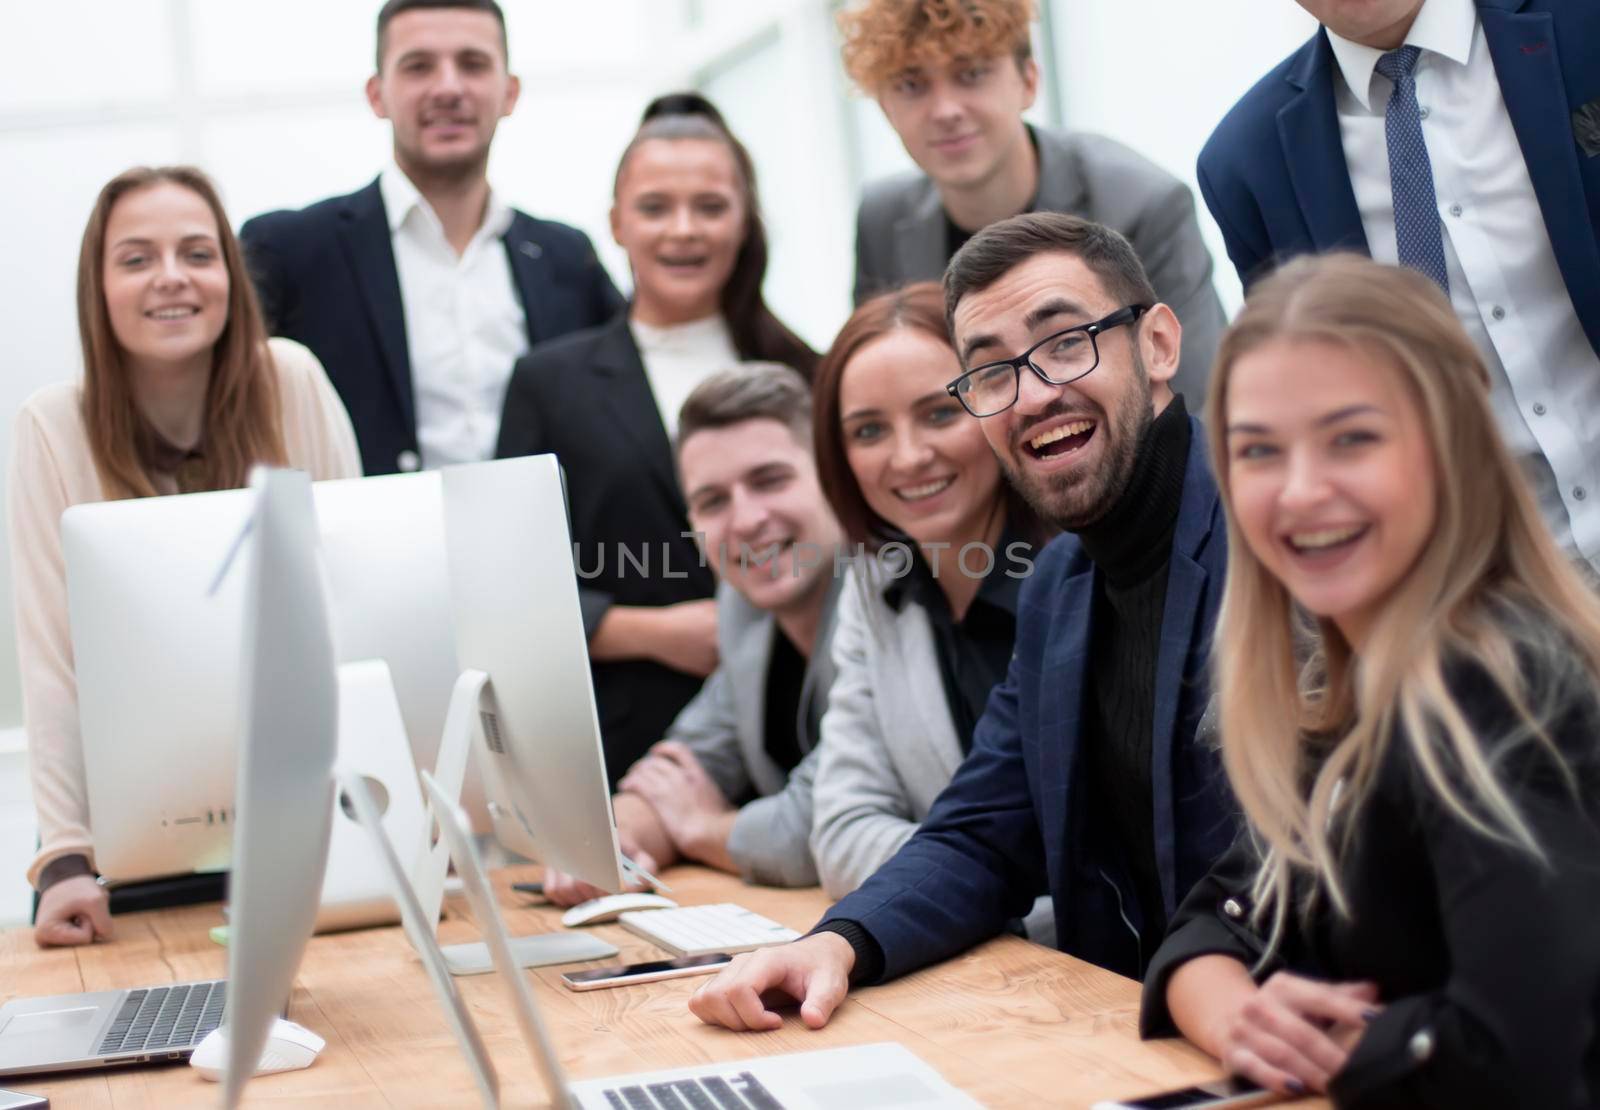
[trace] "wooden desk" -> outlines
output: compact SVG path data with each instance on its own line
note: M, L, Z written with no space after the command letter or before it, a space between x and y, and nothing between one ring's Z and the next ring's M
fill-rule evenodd
M738 1034L705 1026L689 1013L684 1001L703 979L689 979L577 994L560 986L557 967L534 970L537 997L566 1067L578 1078L879 1041L900 1041L988 1107L1083 1107L1099 1099L1186 1085L1218 1074L1215 1066L1182 1041L1142 1043L1135 1036L1139 984L1054 951L1008 936L889 985L853 992L823 1031L808 1031L794 1014L774 1033ZM289 1016L324 1036L329 1044L313 1068L254 1079L247 1088L247 1106L470 1107L478 1104L473 1083L421 966L398 926L312 938L290 1003ZM63 993L223 976L226 953L206 935L222 919L217 905L119 916L116 942L79 949L38 950L25 927L0 933L0 996ZM53 1108L155 1108L215 1105L218 1089L187 1067L173 1066L0 1082L50 1096ZM520 1038L506 992L493 974L457 979L495 1061L506 1106L548 1106L541 1077ZM828 904L820 890L785 891L746 887L731 877L696 868L677 868L665 876L682 904L733 900L796 929L808 930ZM513 934L561 929L555 910L508 890L510 880L537 876L535 869L510 869L495 877ZM628 962L661 956L653 945L614 925L597 927ZM454 897L441 931L446 943L477 939L462 899Z

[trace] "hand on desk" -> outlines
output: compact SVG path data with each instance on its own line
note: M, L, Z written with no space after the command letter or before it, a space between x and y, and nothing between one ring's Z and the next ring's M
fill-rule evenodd
M638 796L650 804L660 823L680 854L729 872L737 870L728 855L727 843L736 810L706 771L692 750L679 741L663 741L653 746L645 757L636 762L619 783L619 791Z
M555 905L569 907L604 896L609 893L557 869L547 867L543 881L543 892L546 899ZM619 828L619 845L622 851L642 869L653 874L659 871L660 867L652 855L632 842L625 831ZM623 887L624 892L647 891L651 889L648 884L640 882Z
M1328 983L1278 971L1222 1018L1218 1059L1229 1070L1279 1092L1299 1095L1309 1090L1325 1094L1329 1081L1342 1069L1375 1010L1378 990L1369 982Z
M848 978L856 958L850 943L836 932L817 933L788 944L741 954L726 968L699 988L689 1001L690 1010L705 1023L740 1031L764 1031L779 1028L782 1017L767 1006L764 996L778 994L800 1002L800 1017L810 1029L822 1029L848 992Z
M40 947L83 945L101 939L112 939L113 927L107 892L92 875L78 875L53 883L41 895L35 922L34 939Z

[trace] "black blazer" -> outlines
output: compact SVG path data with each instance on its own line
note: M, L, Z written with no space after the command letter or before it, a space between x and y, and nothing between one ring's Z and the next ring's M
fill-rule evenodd
M416 469L419 462L413 390L402 301L387 217L377 180L355 193L325 200L298 211L275 211L252 218L240 230L240 241L271 332L303 343L320 359L351 417L367 476ZM536 219L517 210L503 240L526 316L529 346L608 320L624 304L584 233L560 223Z
M580 597L586 633L592 635L610 604L655 606L713 596L715 581L693 541L671 447L627 320L623 312L607 324L541 345L517 362L508 387L496 455L501 458L553 452L562 464L580 577ZM592 663L596 697L612 785L650 745L661 739L676 715L699 689L703 680L649 661Z
M1308 918L1291 913L1278 954L1257 978L1281 968L1320 979L1376 982L1383 1008L1329 1088L1339 1107L1538 1108L1542 1110L1600 1106L1600 726L1593 676L1581 675L1555 689L1547 730L1577 777L1569 783L1544 747L1519 732L1519 718L1484 673L1457 666L1448 684L1495 766L1496 772L1548 858L1548 868L1524 852L1474 830L1440 803L1403 736L1393 737L1371 794L1354 816L1358 830L1340 868L1351 915L1343 918L1322 894ZM1253 967L1264 949L1261 932L1250 926L1250 891L1257 858L1248 838L1242 838L1180 907L1146 977L1140 1029L1146 1037L1174 1031L1164 998L1169 977L1186 960L1208 953L1228 954ZM1453 780L1461 782L1449 756L1440 756ZM1551 663L1571 675L1571 659Z

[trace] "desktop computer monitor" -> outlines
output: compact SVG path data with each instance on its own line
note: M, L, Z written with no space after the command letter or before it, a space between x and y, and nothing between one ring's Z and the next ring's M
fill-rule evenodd
M627 880L617 842L579 602L563 485L555 456L542 455L446 468L442 473L446 540L457 655L462 667L488 676L478 706L480 725L475 750L497 836L505 846L608 891L619 891Z
M226 1014L227 1048L223 1105L235 1106L244 1083L255 1070L276 1015L286 1003L318 910L329 846L333 801L333 772L338 740L339 692L329 620L317 554L317 526L308 478L301 472L277 470L257 473L253 490L257 503L242 576L235 567L225 578L239 578L243 600L241 680L238 687L238 744Z
M113 882L228 868L230 856L244 590L241 574L212 583L254 508L254 491L237 490L83 505L67 510L62 527L86 777L99 871ZM387 662L404 727L417 762L430 767L457 672L444 547L440 476L434 473L313 484L336 657L341 664L380 658ZM347 912L329 914L325 928L359 924L373 901L363 892L329 891ZM423 817L420 791L398 792L389 784L396 806L386 823L413 823L420 843ZM364 833L341 818L334 853L347 841L366 851ZM395 913L381 882L369 873L364 880L389 920ZM370 870L334 868L330 878ZM362 697L377 693L368 674ZM390 766L413 759L404 752Z

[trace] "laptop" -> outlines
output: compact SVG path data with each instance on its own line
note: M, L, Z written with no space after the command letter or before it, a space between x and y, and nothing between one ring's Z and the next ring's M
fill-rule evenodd
M522 1036L555 1104L576 1110L676 1110L687 1107L715 1110L833 1110L840 1106L893 1106L907 1110L972 1110L980 1105L948 1083L937 1071L899 1044L884 1043L710 1064L574 1082L568 1081L526 977L518 970L511 953L509 936L464 814L425 771L421 777L429 805L459 873L475 919L504 985L508 988ZM455 997L440 996L455 1026L472 1022ZM474 1063L481 1061L482 1041L474 1032L461 1041ZM358 778L343 777L340 786L352 797L366 788ZM426 929L408 929L415 939L437 950L437 942ZM390 864L390 879L399 886L406 884L404 870ZM376 815L369 802L358 800L356 812ZM382 828L369 820L367 829L375 838L383 835ZM416 903L396 893L403 910ZM431 965L439 958L425 955L424 962ZM398 864L393 853L379 853Z
M196 1045L222 1022L226 983L223 979L152 987L15 999L0 1007L0 1075L66 1071L128 1064L187 1059Z

